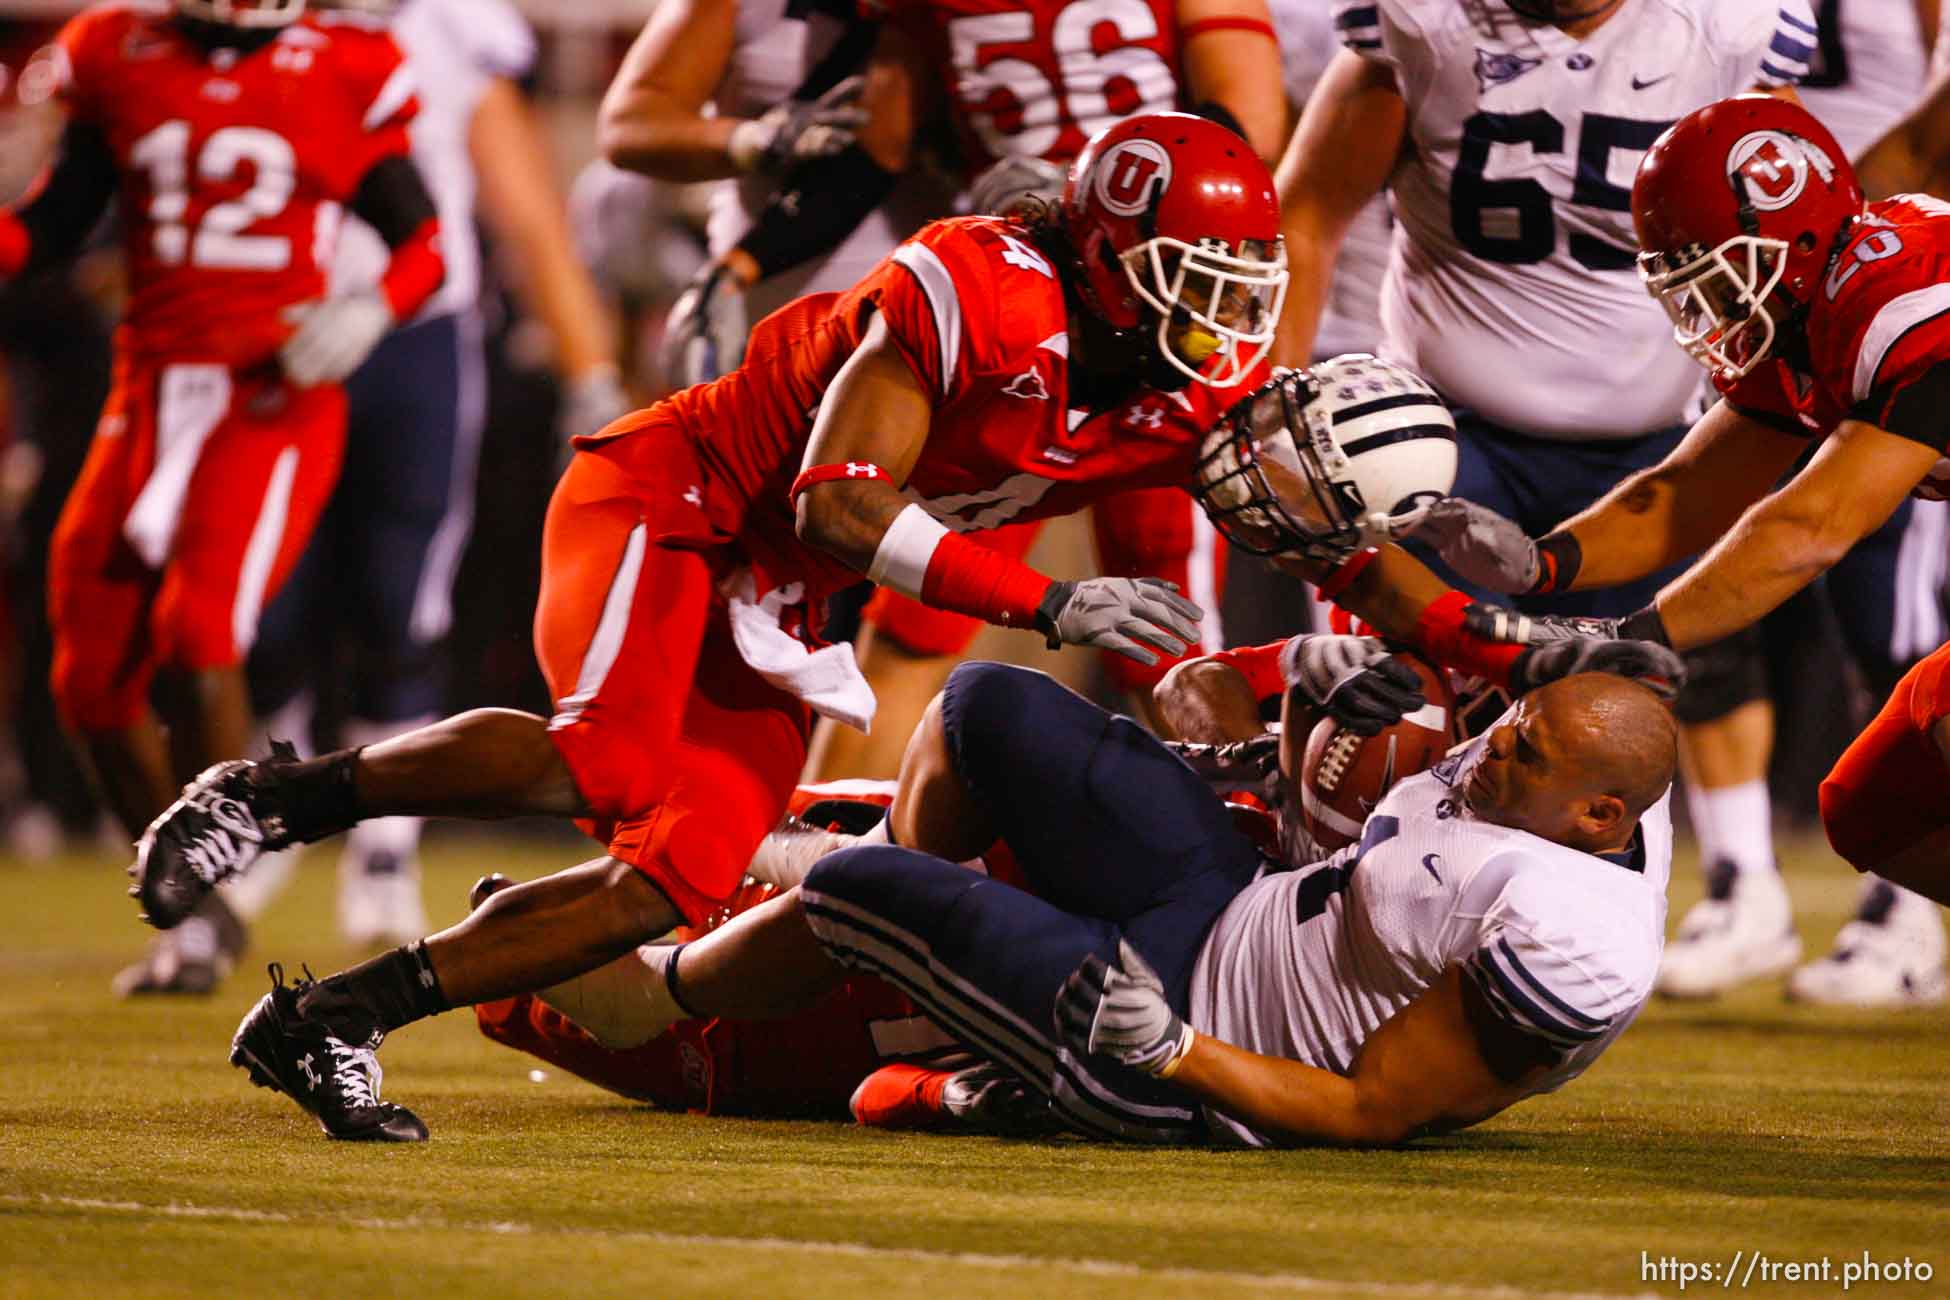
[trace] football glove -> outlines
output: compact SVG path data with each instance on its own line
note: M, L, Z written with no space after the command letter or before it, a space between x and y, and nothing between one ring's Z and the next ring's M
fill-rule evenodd
M736 276L723 264L711 264L698 273L673 305L666 320L660 361L666 382L679 389L716 379L741 365L749 329L744 291Z
M1028 156L1011 156L996 162L977 177L969 191L969 210L976 214L1008 215L1026 200L1034 199L1054 203L1060 198L1066 181L1065 169L1040 157Z
M1503 594L1527 594L1537 589L1543 579L1543 564L1536 545L1520 526L1493 510L1453 495L1429 505L1412 535L1436 550L1451 569L1468 583Z
M1052 645L1070 644L1114 651L1147 666L1158 663L1159 653L1176 658L1199 639L1203 610L1179 594L1175 584L1159 578L1095 578L1078 581L1054 581L1041 601L1036 619Z
M1605 672L1637 680L1669 702L1677 697L1687 676L1682 658L1672 649L1655 641L1633 639L1620 631L1626 620L1607 618L1521 615L1509 610L1477 603L1464 610L1464 629L1484 639L1528 645L1512 666L1509 686L1517 696L1561 678L1584 672Z
M1167 741L1165 746L1190 767L1194 773L1220 793L1243 790L1258 793L1279 770L1279 734L1270 731L1249 739L1225 744Z
M1385 645L1377 638L1346 635L1305 634L1293 637L1281 651L1280 662L1285 680L1343 727L1365 737L1376 734L1426 703L1419 674L1393 657Z
M378 292L361 292L326 298L286 308L284 318L297 327L278 352L286 376L300 388L343 381L358 367L394 324L391 308Z
M1119 939L1118 964L1112 967L1092 952L1066 980L1058 997L1054 1015L1057 1033L1075 1054L1103 1056L1155 1076L1170 1077L1193 1044L1194 1032L1168 1005L1161 981L1127 940Z
M631 409L631 404L613 365L594 367L566 383L563 388L557 423L563 439L599 431Z
M734 127L727 143L727 154L740 171L779 174L798 162L833 156L853 144L868 115L858 104L865 77L855 75L840 82L815 101L789 100L770 109L758 118L745 120Z

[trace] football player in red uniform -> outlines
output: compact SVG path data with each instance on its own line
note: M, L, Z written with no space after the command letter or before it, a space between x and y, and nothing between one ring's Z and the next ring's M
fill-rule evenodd
M181 779L246 743L251 722L240 668L263 606L296 560L337 475L345 420L339 381L394 322L411 315L442 280L434 206L408 160L406 124L417 108L410 77L391 38L364 23L304 17L302 0L177 0L173 10L116 2L87 10L60 32L55 59L68 118L57 163L22 203L0 211L0 277L57 262L74 253L111 199L119 199L130 299L117 337L114 382L89 458L53 536L49 576L54 698L91 757L110 804L133 834L167 807ZM350 206L387 237L393 258L379 292L328 298L324 273L342 206ZM153 680L170 722L168 745L148 702Z
M1909 194L1867 203L1852 168L1825 128L1799 106L1744 94L1698 110L1675 125L1649 151L1634 182L1633 209L1646 285L1672 315L1677 341L1709 370L1722 397L1665 462L1626 480L1607 497L1534 543L1507 521L1476 508L1459 511L1443 552L1464 576L1508 592L1594 587L1625 581L1704 550L1705 556L1642 610L1616 623L1519 618L1481 606L1469 616L1509 637L1534 640L1570 632L1632 635L1686 649L1719 639L1759 619L1817 576L1913 494L1943 495L1950 378L1950 204ZM1855 865L1950 904L1950 777L1936 733L1947 708L1935 687L1941 652L1909 674L1886 713L1859 739L1822 788L1824 817L1835 848ZM1777 491L1773 489L1814 437L1823 442L1806 466Z

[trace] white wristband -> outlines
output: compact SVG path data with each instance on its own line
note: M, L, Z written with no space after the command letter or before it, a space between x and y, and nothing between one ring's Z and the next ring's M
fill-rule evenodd
M949 531L917 504L909 504L899 513L883 535L867 571L869 579L911 598L919 599L930 560L937 546Z

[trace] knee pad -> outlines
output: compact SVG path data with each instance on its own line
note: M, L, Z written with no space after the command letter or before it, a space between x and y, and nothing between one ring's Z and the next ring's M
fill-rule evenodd
M1674 711L1680 721L1690 726L1719 720L1750 701L1767 698L1768 690L1766 664L1758 626L1751 626L1720 641L1687 652L1682 656L1689 676Z

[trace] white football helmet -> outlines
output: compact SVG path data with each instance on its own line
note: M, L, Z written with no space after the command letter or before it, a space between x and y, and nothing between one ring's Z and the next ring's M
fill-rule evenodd
M1231 544L1256 555L1295 554L1334 563L1412 531L1429 505L1450 493L1458 464L1454 420L1440 398L1419 376L1399 365L1364 354L1346 354L1302 370L1283 370L1230 410L1204 438L1192 490L1212 522Z
M174 0L177 12L188 18L217 25L252 30L274 29L288 26L302 16L306 7L306 0Z

